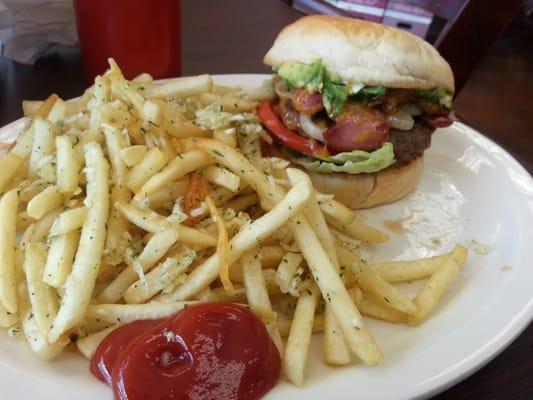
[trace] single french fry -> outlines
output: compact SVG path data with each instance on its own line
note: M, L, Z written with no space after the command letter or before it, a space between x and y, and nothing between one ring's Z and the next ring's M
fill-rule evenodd
M152 236L144 248L141 254L135 259L142 271L136 271L133 265L129 265L102 291L98 297L99 303L115 303L123 297L124 293L139 277L139 273L147 272L159 261L178 239L179 235L177 231L173 229L167 229L157 233Z
M55 185L51 185L30 200L27 206L27 212L30 217L37 220L42 218L44 215L60 206L64 200L63 194L60 192L59 188Z
M283 370L285 375L289 381L298 386L303 386L305 369L307 361L313 327L313 321L317 303L318 291L314 288L306 292L302 293L298 299L283 358Z
M282 295L283 294L280 289L277 283L276 282L276 270L272 268L263 268L262 272L263 274L267 290L270 296L278 295Z
M127 167L134 167L142 161L146 155L148 150L145 145L134 145L121 149L120 152L123 160Z
M56 288L62 287L71 271L74 258L79 241L80 235L79 231L76 230L61 234L49 240L49 249L45 267L42 276L43 281L49 285Z
M17 231L24 230L31 224L35 222L34 218L29 217L26 211L22 211L17 214Z
M98 274L104 247L109 206L109 168L99 144L92 143L85 146L85 160L87 167L87 196L85 200L85 204L88 210L86 222L83 226L78 249L75 258L71 273L66 281L63 301L48 337L49 341L52 343L58 340L62 333L75 326L83 319L86 309L89 304Z
M70 139L66 136L57 136L55 139L55 145L57 150L56 155L57 160L56 164L57 187L61 193L71 194L76 190L79 184L79 179L83 161L80 158Z
M218 287L214 289L210 289L209 287L198 293L195 299L200 301L207 302L221 302L246 303L246 289L243 287L236 287L234 291L230 293L225 291L224 287Z
M97 318L113 323L127 323L142 319L157 319L167 317L191 305L198 303L197 301L176 301L178 302L166 303L151 302L143 304L108 304L90 305L87 309L86 317Z
M17 312L16 266L16 255L15 251L16 245L16 223L19 198L16 190L12 190L3 195L0 201L0 303L7 312L14 314Z
M180 180L171 183L149 195L147 198L147 204L150 208L155 210L169 206L168 208L172 208L171 205L174 204L175 200L185 195L188 185L188 178Z
M52 226L50 233L51 236L65 234L78 229L82 227L86 219L88 211L86 207L78 207L64 211L57 217Z
M337 240L335 244L337 254L341 268L346 270L347 269L349 270L355 264L360 262L361 260L359 249L359 245L357 248L351 248L346 246L342 244Z
M115 126L107 124L102 124L102 128L105 138L107 148L112 170L112 182L115 184L124 184L126 177L127 167L121 155L121 150L127 146L127 144L119 129Z
M35 118L33 121L33 127L34 133L32 149L29 161L28 170L28 176L31 178L36 178L41 163L44 158L51 155L55 149L54 132L51 122L43 118Z
M343 224L329 216L326 216L327 223L340 230L349 236L354 239L360 240L369 243L383 243L388 241L388 235L369 226L360 220L356 219L349 224Z
M253 112L257 107L258 103L255 101L241 98L231 95L223 95L212 93L203 93L198 96L198 98L202 104L207 105L214 103L220 104L224 112L236 113L245 112Z
M12 313L6 310L0 301L0 327L3 328L8 328L16 324L19 320L18 314L16 313Z
M62 98L57 98L50 110L47 116L47 119L53 124L58 123L58 122L63 120L66 114L67 108L66 102L61 99Z
M250 89L239 90L236 94L241 97L246 99L258 101L263 102L261 101L271 100L275 98L275 93L272 82L272 79L265 79L262 85L256 88ZM225 94L222 91L221 94Z
M45 245L39 242L29 243L26 249L23 268L26 277L26 281L32 312L36 321L37 326L42 336L46 337L57 314L58 308L58 299L54 289L42 280L44 266L46 262L47 255Z
M320 200L319 198L319 204L321 209L323 213L340 224L344 225L348 225L356 220L357 216L356 212L343 205L343 204L333 199L328 199Z
M23 100L22 105L24 116L29 117L34 116L37 111L43 102L38 100Z
M163 231L171 227L171 224L169 220L163 216L149 209L140 209L130 203L119 202L115 204L116 209L131 223L148 232L155 233Z
M31 108L32 108L33 113L32 114L33 116L46 118L55 103L59 98L56 94L52 94L44 101L35 101Z
M207 179L210 182L223 187L233 192L237 192L240 187L240 178L236 175L222 168L214 166L208 166L202 173Z
M105 339L105 337L118 328L121 325L114 325L110 327L98 332L90 334L89 335L79 339L75 342L78 349L83 356L89 360L90 360L96 351L101 342Z
M167 155L157 148L152 148L147 152L145 157L135 166L128 173L126 180L126 184L132 191L137 192L149 179L160 171L167 164L168 160Z
M167 259L149 272L145 276L144 282L139 280L132 284L124 293L124 300L129 304L137 304L145 302L157 294L170 284L190 266L196 257L196 252L188 250L182 253L177 256Z
M367 265L384 279L389 282L393 283L400 282L408 282L416 280L425 279L429 278L445 260L449 255L440 255L427 258L415 260L382 262L374 264Z
M417 312L417 308L415 304L398 290L370 268L363 263L361 263L352 267L358 279L358 284L365 293L372 297L372 299L381 304L395 309L401 312L413 314Z
M208 207L210 213L217 226L217 248L216 252L218 257L219 269L219 276L225 290L229 292L233 292L234 288L229 276L229 256L228 233L222 217L215 205L212 199L208 196L206 196L205 201Z
M407 314L404 313L390 307L385 306L364 295L361 301L358 305L359 310L363 315L383 320L389 322L393 323L402 324L407 323Z
M223 208L231 209L235 211L243 211L259 202L258 196L254 193L250 194L241 196L231 199L233 200L228 201L223 204Z
M33 232L32 241L46 241L49 235L52 226L57 217L58 217L61 210L60 207L56 209L49 212L40 219L35 222Z
M361 303L362 303L364 295L361 289L357 286L352 286L348 291L354 303L358 308Z
M188 121L182 122L173 120L168 122L164 125L168 134L175 138L181 139L195 137L199 137L206 138L212 136L212 130L206 129L193 123L192 121ZM174 148L178 153L183 151L182 147L175 142L172 142Z
M141 210L129 203L117 203L118 210L133 224L151 233L155 233L163 231L170 228L175 229L178 233L180 238L180 242L189 245L204 247L214 247L218 244L216 237L207 232L183 225L177 224L170 219L166 218L161 215L146 209Z
M350 350L343 335L341 327L335 316L334 312L330 305L326 304L324 315L325 315L324 326L324 360L331 365L347 365L351 360Z
M177 96L178 97L182 97L191 96L210 91L213 85L213 81L210 75L205 74L191 77L178 78L170 80L161 84L156 85L143 91L144 96L148 99L152 98Z
M426 319L432 311L443 294L448 287L455 278L460 269L464 264L467 258L468 253L466 248L460 245L456 245L452 251L432 275L425 286L415 298L413 302L417 307L417 312L408 316L408 324L414 326L418 325Z
M4 191L17 172L22 166L24 163L24 159L11 152L1 157L0 158L0 170L3 172L0 175L0 193Z
M261 247L261 259L263 268L274 268L278 266L282 259L285 254L285 250L281 246L275 245L266 245Z
M154 79L153 78L151 74L147 73L141 73L132 79L132 82L138 83L142 85L150 83L152 83Z
M142 117L148 125L144 125L147 126L160 127L161 123L161 111L159 105L151 100L146 100L143 106L143 110Z
M234 94L240 91L242 87L236 86L228 86L215 84L212 88L211 92L214 93L222 95L230 94Z
M272 308L263 273L259 256L259 249L257 245L243 254L242 259L244 274L244 284L246 291L246 296L250 307L254 312L259 313L263 312L272 313ZM265 325L270 335L280 354L283 354L283 343L277 325L277 317L276 320Z
M290 288L291 282L294 277L296 273L298 268L303 260L301 253L287 252L283 257L277 268L275 280L279 286L282 293L288 293Z
M112 206L108 220L107 229L107 234L104 249L104 253L106 261L113 266L119 264L122 260L122 255L125 249L124 235L128 230L130 224L117 207L121 202L129 202L131 199L131 191L124 185L119 184L113 186L111 190L111 202Z
M31 311L28 306L28 310L24 312L21 318L23 331L29 345L33 352L40 358L44 360L52 360L61 354L63 350L70 342L70 341L67 335L62 335L53 343L48 342L46 337L41 332Z
M20 201L24 202L28 202L34 197L45 189L49 184L45 181L41 179L37 179L24 186L20 190Z
M213 139L217 140L231 147L237 147L237 144L236 129L232 127L231 128L223 127L225 128L214 129L213 132Z
M292 323L292 319L283 314L278 313L278 328L280 332L280 336L285 338L289 336L290 330ZM313 322L312 333L315 334L323 332L325 317L323 313L315 313Z

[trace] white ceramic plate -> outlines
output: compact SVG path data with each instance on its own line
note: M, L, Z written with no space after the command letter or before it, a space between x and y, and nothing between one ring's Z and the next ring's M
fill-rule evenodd
M370 248L367 254L376 259L405 259L439 254L449 250L454 242L463 243L472 249L466 265L429 320L419 327L396 326L369 319L367 324L385 353L385 364L369 368L360 364L342 368L329 368L322 363L321 336L315 337L308 365L305 388L297 388L283 382L270 392L266 399L353 399L403 399L426 398L443 390L479 369L501 351L529 324L533 317L533 271L530 263L533 258L533 179L507 152L479 133L459 122L435 133L431 149L426 152L426 164L423 178L416 191L399 202L363 212L368 220L391 235L391 242ZM6 400L36 398L43 400L112 400L111 391L90 375L87 361L77 354L68 354L51 363L43 362L34 357L24 342L9 339L4 331L0 338L0 376L1 398ZM265 77L261 75L224 75L215 78L221 84L251 87L259 85ZM22 119L0 129L0 142L17 134L23 124ZM419 286L405 284L405 290L414 294ZM487 255L479 254L485 245L489 248Z

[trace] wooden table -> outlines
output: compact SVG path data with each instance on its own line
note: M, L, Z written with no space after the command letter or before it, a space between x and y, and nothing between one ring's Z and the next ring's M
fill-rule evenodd
M533 174L533 33L518 22L507 30L506 34L495 44L456 100L455 109L459 116L510 151ZM261 64L262 57L281 28L302 15L283 2L274 0L234 0L230 1L208 0L183 1L183 74L214 73L263 73L269 70ZM83 81L81 60L76 49L43 58L33 66L26 66L0 58L0 126L22 116L21 103L22 99L44 99L52 90L65 99L81 94L85 86ZM528 329L497 357L477 373L435 398L440 399L533 399L533 325Z

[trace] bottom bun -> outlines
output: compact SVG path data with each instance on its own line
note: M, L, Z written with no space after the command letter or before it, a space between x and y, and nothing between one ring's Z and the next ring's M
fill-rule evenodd
M322 193L333 194L335 199L341 202L350 208L355 209L368 208L396 201L404 197L415 188L421 177L423 169L423 156L420 156L406 164L390 167L376 173L353 174L341 173L320 173L307 171L315 187Z

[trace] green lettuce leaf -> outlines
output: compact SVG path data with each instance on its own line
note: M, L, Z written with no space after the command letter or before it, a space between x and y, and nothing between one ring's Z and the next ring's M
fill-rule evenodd
M386 92L386 88L381 86L365 86L359 91L355 94L355 98L360 101L367 102L368 102L378 97L379 97L383 96Z
M448 94L444 88L435 88L437 89L425 90L419 91L418 95L422 98L432 102L438 103L450 109L452 105L452 96Z
M305 64L297 62L286 62L274 69L277 73L286 83L290 89L305 87L312 91L321 91L323 87L324 76L325 68L319 59L311 64Z
M320 92L323 96L323 102L326 110L330 116L340 113L348 96L348 89L346 85L338 82L333 75L328 72L319 59L311 64L305 64L297 62L287 62L280 65L274 69L279 76L284 80L290 89L305 87L313 92Z
M348 90L346 86L342 84L326 81L324 85L323 94L323 103L328 115L333 116L340 113L348 96Z
M358 150L350 152L339 153L326 159L317 159L309 157L300 157L292 160L310 170L318 172L343 172L351 174L366 173L376 172L386 168L395 162L392 143L387 142L379 149L369 152Z

